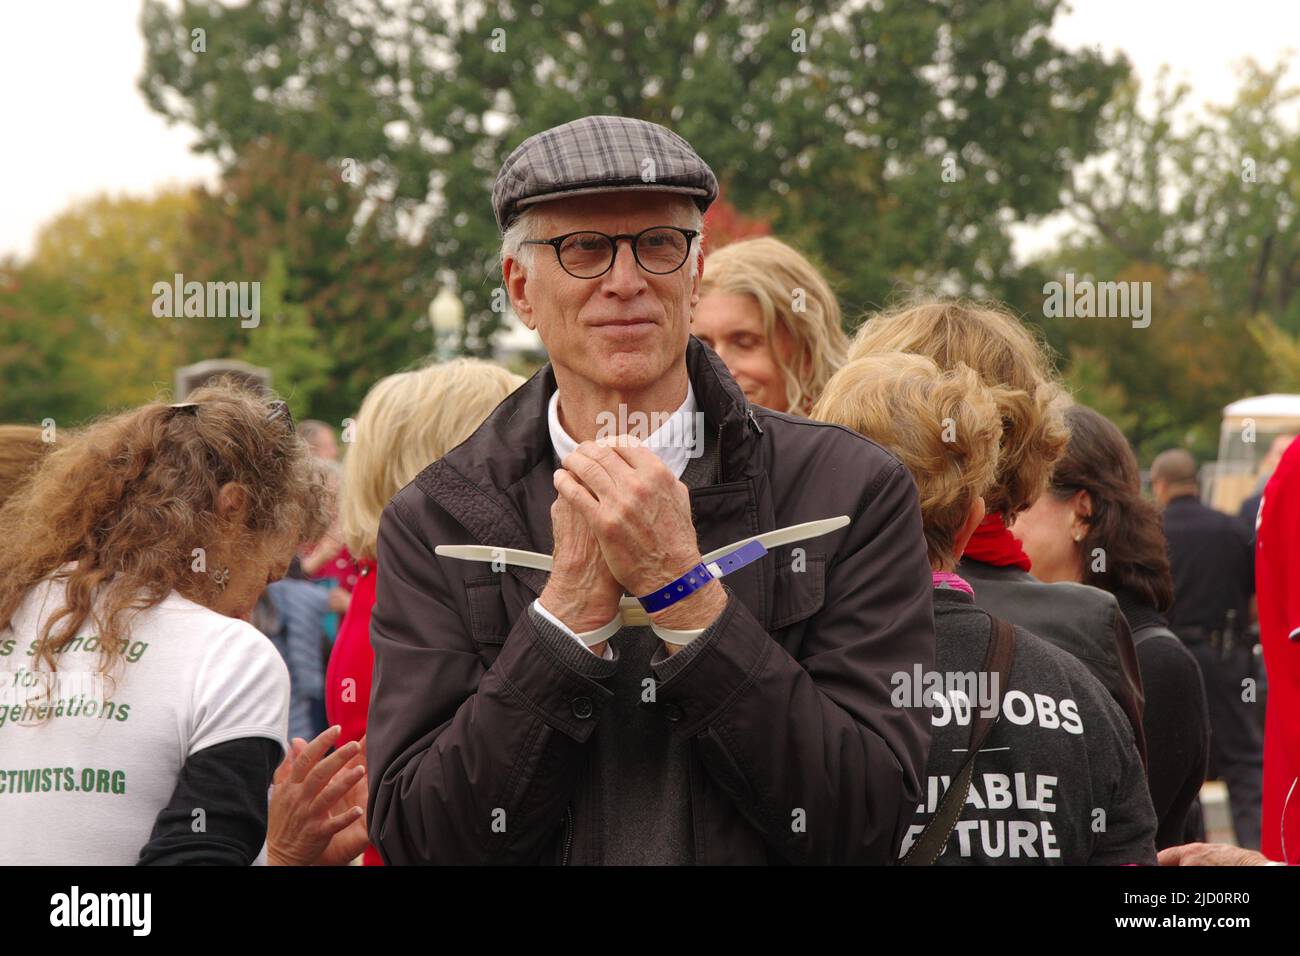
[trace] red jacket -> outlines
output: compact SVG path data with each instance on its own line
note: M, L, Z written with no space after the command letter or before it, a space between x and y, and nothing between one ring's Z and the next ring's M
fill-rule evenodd
M1257 537L1256 578L1261 638L1269 680L1266 715L1261 851L1270 858L1300 864L1300 658L1300 526L1300 440L1292 442L1265 488Z
M359 564L360 572L330 656L325 681L327 717L331 725L341 725L342 731L336 747L360 739L366 732L368 707L370 699L373 658L369 634L371 612L375 601L376 579L376 566L373 560L362 560ZM379 855L371 845L365 851L365 865L383 865ZM344 686L344 680L352 680L351 684Z
M356 586L361 564L354 560L346 547L342 547L336 555L327 561L313 574L308 577L315 581L333 579L339 587L351 590ZM305 554L310 555L313 549L309 549Z

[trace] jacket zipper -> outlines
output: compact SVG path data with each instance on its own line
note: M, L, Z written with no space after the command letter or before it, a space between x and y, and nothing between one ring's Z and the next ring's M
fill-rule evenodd
M565 835L561 864L563 866L568 864L573 834L573 823L572 808L570 804L566 808Z

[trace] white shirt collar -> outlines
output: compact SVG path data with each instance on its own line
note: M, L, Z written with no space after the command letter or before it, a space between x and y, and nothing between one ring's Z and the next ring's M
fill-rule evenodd
M685 401L642 443L659 458L676 478L681 477L690 458L694 441L702 439L702 435L696 436L697 406L692 386L688 379L688 389ZM550 398L548 409L548 422L551 441L556 456L561 461L576 449L578 444L561 426L558 416L559 393L558 388ZM626 432L624 416L618 416L621 432Z

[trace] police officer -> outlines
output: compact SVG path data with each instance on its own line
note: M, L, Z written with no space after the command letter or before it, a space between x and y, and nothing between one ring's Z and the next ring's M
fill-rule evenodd
M1254 590L1253 553L1251 538L1237 518L1214 510L1198 500L1197 463L1188 451L1174 448L1158 455L1150 468L1153 492L1161 507L1174 584L1174 605L1168 617L1169 626L1186 644L1200 664L1206 688L1211 729L1211 774L1226 781L1237 844L1252 849L1259 848L1262 792L1262 737L1254 709L1258 708L1253 649L1248 634L1250 598Z

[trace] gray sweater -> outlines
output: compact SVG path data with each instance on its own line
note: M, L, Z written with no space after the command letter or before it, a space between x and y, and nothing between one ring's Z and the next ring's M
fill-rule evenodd
M690 741L667 732L663 717L647 705L653 703L653 688L682 669L705 643L708 631L669 658L663 650L659 639L649 627L625 627L611 638L612 661L597 657L530 607L531 620L548 645L568 664L590 678L601 681L614 694L589 742L588 768L573 798L573 828L587 835L596 849L596 862L609 865L648 864L688 864L694 862L689 767ZM691 490L717 483L718 475L718 443L714 425L705 426L703 454L689 461L681 479Z

